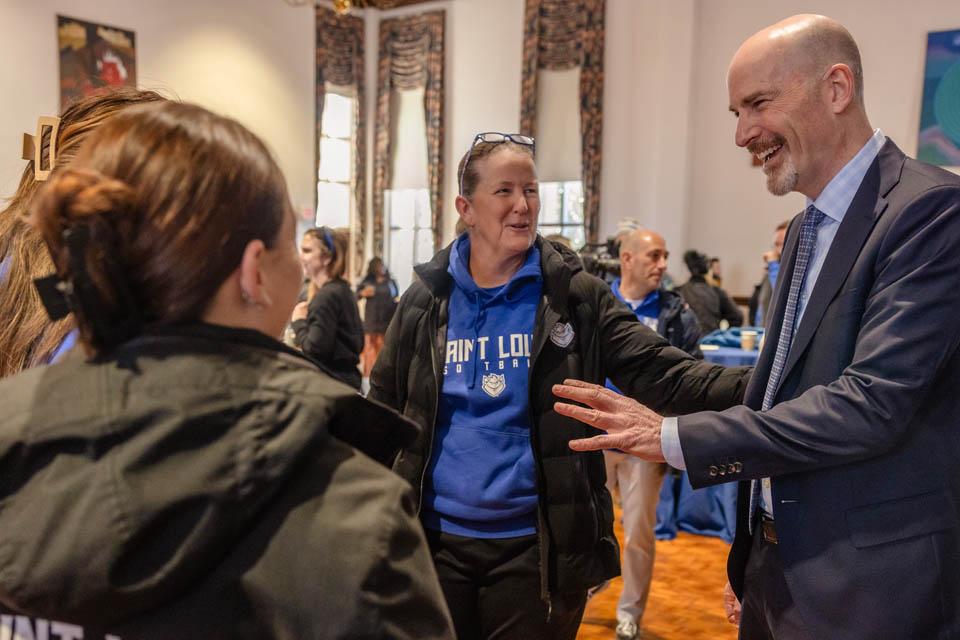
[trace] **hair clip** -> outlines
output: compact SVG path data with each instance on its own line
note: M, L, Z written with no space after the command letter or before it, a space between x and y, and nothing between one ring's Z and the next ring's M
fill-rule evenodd
M34 161L34 177L36 181L46 181L55 166L57 153L56 144L60 122L60 118L56 117L42 116L38 118L36 135L31 135L24 132L23 139L22 159ZM45 128L50 129L50 142L48 148L48 169L42 169L42 144Z
M51 321L59 320L69 314L72 308L70 298L73 292L71 282L62 280L56 273L34 280L35 287Z

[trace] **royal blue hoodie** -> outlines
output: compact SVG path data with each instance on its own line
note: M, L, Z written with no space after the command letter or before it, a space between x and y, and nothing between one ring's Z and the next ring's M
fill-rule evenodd
M652 291L639 303L627 301L620 289L621 282L621 278L617 277L610 285L612 291L617 298L625 303L637 316L639 320L654 331L658 331L659 327L658 319L661 310L660 295L659 288ZM616 387L610 379L607 379L605 385L612 390L622 395L620 389Z
M639 303L635 301L631 302L626 299L620 290L621 278L616 278L611 284L611 289L615 296L622 301L637 315L638 319L655 332L659 330L659 325L658 321L661 310L660 293L660 289L655 289L646 296Z
M446 351L436 430L424 491L422 519L426 528L473 538L501 538L535 534L537 502L536 472L530 440L528 381L530 353L535 318L542 287L539 249L531 247L524 263L505 285L491 289L478 288L469 271L469 238L464 234L453 243L448 270L454 282L449 302Z

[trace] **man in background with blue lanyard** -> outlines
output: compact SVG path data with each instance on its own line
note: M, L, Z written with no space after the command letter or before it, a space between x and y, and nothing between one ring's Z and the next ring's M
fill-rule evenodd
M607 487L613 495L614 487L619 487L624 532L622 569L623 589L618 603L616 640L634 640L638 635L648 596L654 563L656 510L661 486L667 464L646 461L614 450L608 450L604 453L607 475ZM621 277L610 284L614 294L628 306L646 326L665 337L671 344L698 358L703 358L698 344L700 335L697 318L678 293L661 289L661 282L667 267L668 252L664 238L656 232L644 229L636 229L623 234L620 244ZM606 386L616 389L609 380Z
M781 256L790 219L782 222L777 226L773 235L772 248L764 252L761 257L764 263L764 273L762 281L757 285L750 301L749 323L754 326L764 326L765 319L776 283L779 270Z

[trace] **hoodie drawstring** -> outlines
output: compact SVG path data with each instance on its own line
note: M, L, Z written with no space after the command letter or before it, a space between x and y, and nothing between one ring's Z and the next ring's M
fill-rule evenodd
M476 306L476 311L473 326L473 342L474 346L471 361L471 372L468 378L467 385L468 389L474 389L477 369L477 361L479 358L478 343L479 337L478 328L481 324L483 312L482 301L482 297L480 292L474 292L474 299Z

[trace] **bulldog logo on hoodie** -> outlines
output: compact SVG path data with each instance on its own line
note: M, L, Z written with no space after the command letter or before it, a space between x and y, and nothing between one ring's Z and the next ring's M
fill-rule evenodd
M506 388L505 376L502 374L485 374L482 379L482 388L484 392L492 398L498 397Z

